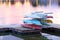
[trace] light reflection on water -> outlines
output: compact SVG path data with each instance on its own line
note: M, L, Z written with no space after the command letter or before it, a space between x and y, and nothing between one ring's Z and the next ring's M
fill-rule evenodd
M37 12L43 11L44 12L52 12L53 13L53 17L55 17L51 20L53 20L53 23L60 24L60 14L59 16L60 11L60 7L54 6L45 6L47 7L44 6L32 7L29 2L28 2L23 5L20 4L22 3L17 2L19 3L14 4L16 5L8 6L4 4L5 5L0 5L0 25L5 24L5 25L8 24L6 25L11 24L19 24L23 22L19 20L23 20L25 14L29 15L30 13L38 11ZM53 10L52 11L52 9L53 9Z
M11 35L8 35L4 36L0 36L0 40L9 40L7 39L12 40L25 40L21 38L19 38Z
M20 36L16 35L12 36L14 35L6 35L4 36L0 36L0 40L9 40L7 39L12 40L38 40L36 39L40 40L42 38L38 37L41 35L21 35L23 36L19 35Z
M5 32L1 32L0 35L0 40L49 40L47 38L42 36L41 34L29 34L31 35L27 34L21 34L15 33Z
M37 40L38 39L39 40L43 38L44 40L43 36L42 38L40 34L23 34L15 33L7 31L0 31L0 39L3 40L4 39L5 40L9 40L7 39L12 40L18 40L22 39L27 40Z

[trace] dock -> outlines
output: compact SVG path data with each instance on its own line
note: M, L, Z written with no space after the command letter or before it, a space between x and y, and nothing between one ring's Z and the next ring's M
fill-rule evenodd
M49 24L52 26L45 28L43 28L42 31L44 33L46 33L54 35L60 36L60 24Z
M22 26L18 27L20 26L15 27L13 26L9 27L5 26L6 27L0 27L0 33L4 32L7 33L8 32L10 34L21 34L25 35L32 34L40 34L41 30L35 30L27 28L21 27Z

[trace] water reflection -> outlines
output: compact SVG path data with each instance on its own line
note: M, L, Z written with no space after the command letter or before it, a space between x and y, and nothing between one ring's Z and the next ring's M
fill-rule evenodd
M5 3L6 1L7 0L2 0L2 3Z
M41 6L47 6L52 5L50 6L55 5L56 5L60 6L60 0L0 0L0 5L1 3L4 4L4 3L9 4L9 1L11 5L13 5L19 2L19 3L24 4L28 2L29 3L34 7Z
M10 0L12 6L13 4L14 6L15 2L14 0Z
M60 7L60 0L58 0L58 4Z
M37 0L29 0L32 6L35 7L37 6L36 1Z
M4 36L0 36L0 40L9 40L7 39L12 40L25 40L21 38L20 38L10 35L6 35Z
M26 35L28 34L24 35L26 34L20 35L22 34L17 34L6 32L1 32L0 35L0 40L2 35L2 40L9 40L7 39L12 40L47 40L47 38L43 37L39 34L34 34Z
M24 4L24 1L26 0L20 0L21 3Z
M19 36L15 34L14 36L12 35L10 35L0 36L0 40L2 36L2 40L9 40L7 39L12 40L40 40L42 39L40 38L44 38L39 35L19 35ZM43 39L43 40L44 40L45 39Z
M49 5L49 0L38 0L39 4L39 5L43 6L42 5L46 6Z

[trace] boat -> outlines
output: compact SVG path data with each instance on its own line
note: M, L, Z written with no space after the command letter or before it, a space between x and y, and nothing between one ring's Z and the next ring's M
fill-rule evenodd
M24 24L21 25L26 28L37 29L41 30L42 28L46 28L50 26L49 23L53 23L52 20L48 20L47 18L49 18L49 16L46 16L48 15L42 12L35 12L29 15L26 15L25 18L27 18L23 20ZM51 18L52 17L50 17L50 18ZM29 20L29 18L30 18L30 19Z
M35 30L36 29L40 29L38 30L42 29L42 25L41 24L38 20L32 20L34 19L30 20L24 20L24 24L21 25L26 28L30 28Z

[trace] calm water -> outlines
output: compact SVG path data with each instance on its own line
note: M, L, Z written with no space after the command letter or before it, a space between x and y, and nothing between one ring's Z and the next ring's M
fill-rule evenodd
M60 14L59 16L60 11L60 7L54 6L46 6L48 7L43 6L33 7L28 3L30 2L25 3L24 5L22 5L19 3L16 4L11 6L3 5L0 4L0 25L1 25L5 24L4 25L8 24L6 25L11 24L19 24L23 22L20 20L23 20L25 14L29 15L30 14L33 12L37 12L35 11L40 12L40 11L47 12L52 12L53 14L52 15L54 18L50 20L53 20L53 23L60 24ZM52 11L52 9L53 9L53 10Z
M0 40L9 40L7 39L12 40L39 40L43 38L44 37L40 37L40 35L18 35L14 34L16 35L8 35L0 36Z
M47 38L43 37L39 34L34 34L26 35L22 34L24 35L18 34L14 34L7 32L8 33L4 32L1 32L0 35L0 40L47 40Z
M24 39L20 38L10 35L5 35L7 36L0 36L0 40L22 40Z

